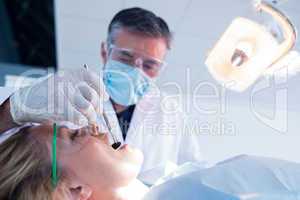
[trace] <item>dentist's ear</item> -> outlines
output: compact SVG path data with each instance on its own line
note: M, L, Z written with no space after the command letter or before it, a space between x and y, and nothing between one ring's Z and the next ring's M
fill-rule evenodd
M105 42L102 42L101 45L101 55L104 66L105 65L107 61L108 57L108 54L106 46L107 48L107 46Z

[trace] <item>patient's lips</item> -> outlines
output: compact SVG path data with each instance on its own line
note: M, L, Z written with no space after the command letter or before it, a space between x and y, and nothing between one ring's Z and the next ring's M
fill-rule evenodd
M128 144L125 144L118 149L120 150L129 150L129 152L131 148L130 148Z
M126 152L131 154L132 153L139 152L139 150L127 144L125 144L121 146L118 150L119 151L126 151Z

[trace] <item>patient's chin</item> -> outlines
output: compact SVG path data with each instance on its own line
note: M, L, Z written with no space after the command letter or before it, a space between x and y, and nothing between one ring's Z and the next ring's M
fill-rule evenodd
M127 180L124 183L125 185L132 181L132 180L136 178L141 168L143 160L143 155L141 151L135 148L133 148L127 145L123 145L119 150L120 153L122 153L122 164L123 162L122 168L122 172L123 180Z
M125 153L124 160L125 161L126 161L134 165L135 165L140 168L142 164L143 160L144 159L143 154L139 149L135 148L132 147L126 144L119 149L120 153L121 151L124 155Z

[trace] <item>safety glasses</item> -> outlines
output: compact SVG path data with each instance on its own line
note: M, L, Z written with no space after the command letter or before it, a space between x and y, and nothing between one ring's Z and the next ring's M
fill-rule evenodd
M131 49L124 48L120 48L114 45L110 44L108 50L109 48L109 59L123 63L133 67L137 67L143 70L148 76L152 78L157 77L166 65L166 62L163 61L144 54Z

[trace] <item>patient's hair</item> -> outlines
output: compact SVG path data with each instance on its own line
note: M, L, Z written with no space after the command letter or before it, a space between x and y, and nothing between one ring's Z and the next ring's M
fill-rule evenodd
M51 158L49 150L46 143L39 140L30 134L29 127L28 127L21 130L0 145L0 199L11 200L33 200L67 199L65 198L56 196L57 191L61 190L63 183L59 183L55 190L52 186L51 181Z

